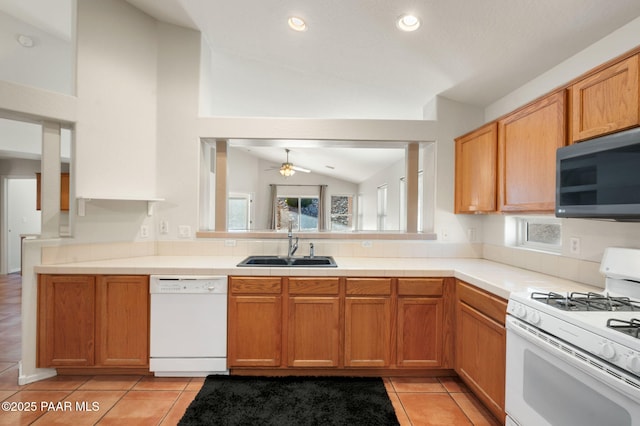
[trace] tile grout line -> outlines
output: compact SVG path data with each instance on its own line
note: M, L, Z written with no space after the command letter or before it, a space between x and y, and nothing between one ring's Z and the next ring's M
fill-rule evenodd
M186 383L184 388L179 393L176 398L167 411L158 422L158 425L162 424L162 422L166 419L178 402L188 386L193 380L193 378L188 382Z

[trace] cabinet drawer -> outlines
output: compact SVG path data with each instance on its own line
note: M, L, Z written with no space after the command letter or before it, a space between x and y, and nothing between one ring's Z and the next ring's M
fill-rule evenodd
M442 296L443 294L444 278L398 278L398 296Z
M256 294L280 294L282 287L280 278L270 277L230 277L230 292L236 294L247 294L251 293Z
M339 291L339 278L324 278L302 277L298 277L296 278L289 278L289 294L326 295L338 295Z
M391 295L391 278L346 278L346 295Z
M504 326L506 316L507 302L504 300L488 293L464 282L457 280L457 298L461 301L474 308Z

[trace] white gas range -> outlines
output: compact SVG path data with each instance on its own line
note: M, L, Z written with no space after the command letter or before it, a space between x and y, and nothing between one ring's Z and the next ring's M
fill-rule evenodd
M507 310L507 379L506 400L507 424L523 425L640 425L640 250L617 248L610 248L605 251L600 270L606 278L604 291L591 293L528 292L511 294Z

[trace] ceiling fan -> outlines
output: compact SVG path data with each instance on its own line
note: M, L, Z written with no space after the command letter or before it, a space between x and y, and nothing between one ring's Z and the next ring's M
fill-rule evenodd
M312 172L308 169L296 166L289 161L289 155L290 149L285 149L287 157L286 158L286 162L282 163L279 169L278 169L280 174L285 177L289 177L298 172L308 173Z

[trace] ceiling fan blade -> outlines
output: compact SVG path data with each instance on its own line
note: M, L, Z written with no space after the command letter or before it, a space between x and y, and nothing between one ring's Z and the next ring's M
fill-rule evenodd
M311 171L311 170L296 166L292 166L292 169L296 171L307 173L310 173Z

